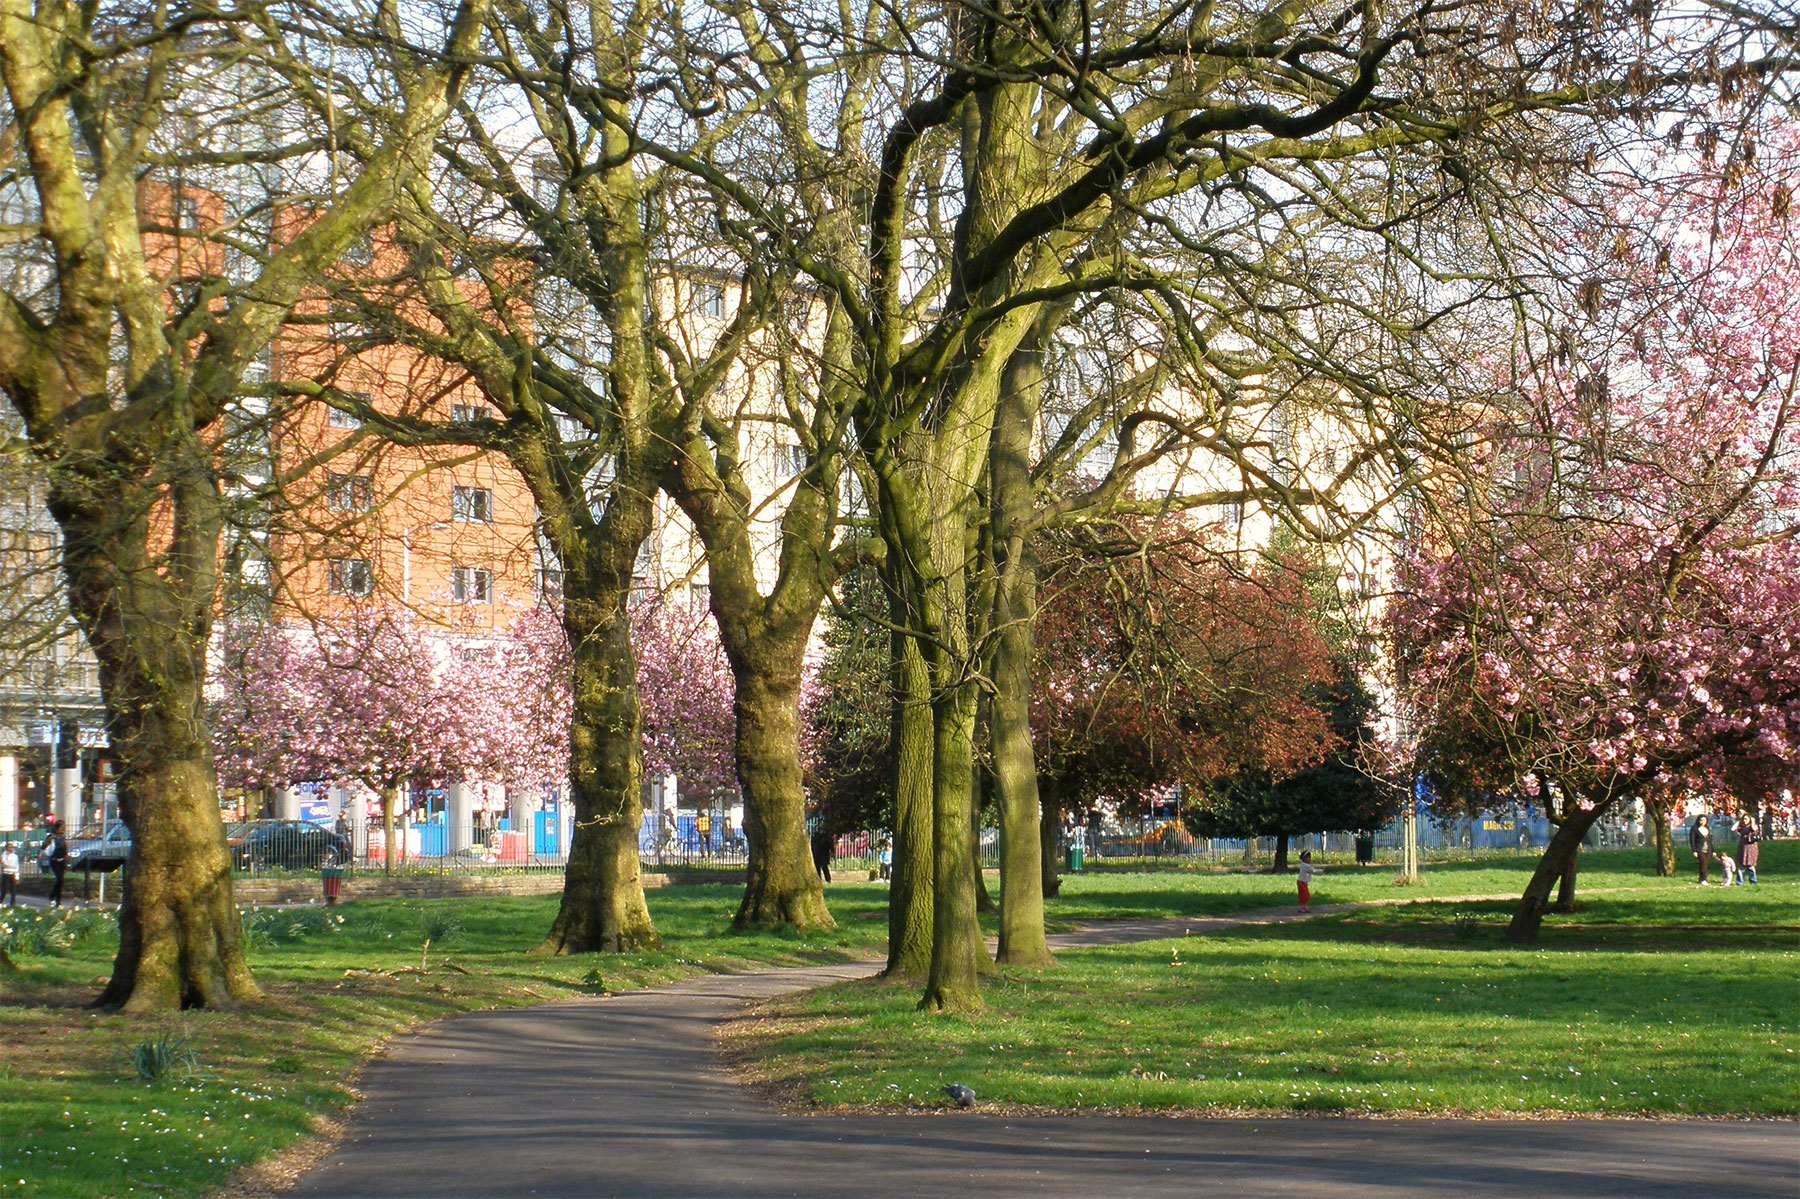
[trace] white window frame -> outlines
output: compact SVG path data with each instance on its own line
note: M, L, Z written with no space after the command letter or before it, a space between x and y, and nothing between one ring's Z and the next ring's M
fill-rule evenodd
M457 565L452 568L451 576L453 601L460 604L488 604L492 602L493 574L490 568Z
M367 475L331 472L329 476L327 496L329 510L340 512L367 512L372 508L373 482L372 477Z
M785 481L797 477L803 473L807 466L807 457L803 446L795 443L778 442L775 447L774 456L775 471L778 478Z
M452 493L452 520L461 523L494 523L494 502L492 489L475 485L455 484Z
M335 595L354 596L366 596L372 593L374 588L374 574L368 558L330 558L328 564L330 593Z
M722 283L698 282L691 285L691 309L696 315L713 319L722 319L725 314L725 289Z
M328 410L328 425L335 428L354 429L362 427L363 422L360 416L331 406ZM362 404L372 406L372 393L367 391L343 390L342 394Z

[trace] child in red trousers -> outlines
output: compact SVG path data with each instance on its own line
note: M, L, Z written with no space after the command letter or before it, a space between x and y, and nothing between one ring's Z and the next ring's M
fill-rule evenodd
M1300 914L1308 914L1311 890L1310 883L1317 868L1312 864L1310 851L1303 851L1300 855L1297 880Z

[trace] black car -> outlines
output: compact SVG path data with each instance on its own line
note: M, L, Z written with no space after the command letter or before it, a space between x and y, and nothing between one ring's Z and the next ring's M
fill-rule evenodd
M348 862L351 849L348 839L331 829L311 821L287 820L253 820L231 824L227 829L227 839L234 863L238 869L253 872L271 869L312 870L334 862Z

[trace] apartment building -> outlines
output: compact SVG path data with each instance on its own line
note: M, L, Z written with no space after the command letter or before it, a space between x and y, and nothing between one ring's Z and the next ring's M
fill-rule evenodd
M97 663L67 609L59 562L60 533L46 506L47 485L42 471L31 459L19 454L0 460L0 573L8 582L0 591L0 832L31 827L51 812L75 826L110 808L112 800Z

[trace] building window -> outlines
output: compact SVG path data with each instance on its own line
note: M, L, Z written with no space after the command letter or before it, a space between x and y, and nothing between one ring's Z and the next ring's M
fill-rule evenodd
M455 566L452 570L452 593L454 602L469 604L486 604L491 602L492 584L492 571L486 568Z
M456 423L468 423L491 418L493 413L486 405L462 404L453 404L451 411L451 422Z
M329 588L331 593L336 595L365 596L371 594L373 587L373 576L369 560L362 558L334 558L329 560Z
M342 261L354 265L368 265L373 261L374 253L373 234L365 233L358 238L344 251Z
M344 512L367 512L372 504L372 480L370 476L332 473L329 477L328 502L330 510Z
M1236 500L1223 505L1223 509L1226 522L1230 527L1235 528L1239 527L1243 524L1245 515L1245 502L1241 500Z
M555 423L559 439L563 442L573 442L585 440L589 437L587 430L581 422L573 417L559 414L555 416Z
M562 571L554 569L544 568L537 571L537 580L538 592L541 597L549 599L561 598L563 591L564 576Z
M491 489L472 486L454 485L452 497L452 517L454 521L488 523L493 521L493 494Z
M777 477L784 480L795 477L802 473L806 466L806 455L804 447L794 444L778 443L774 450L774 460Z
M692 286L692 309L695 314L711 318L723 318L725 310L725 294L723 286L715 283L697 283Z
M329 408L328 423L331 427L350 429L360 428L363 422L361 417L353 412L342 410L336 407ZM345 390L341 392L348 402L365 406L372 406L372 393L367 391Z
M705 611L710 609L710 584L695 583L690 585L690 595L689 599L690 607L698 611Z

